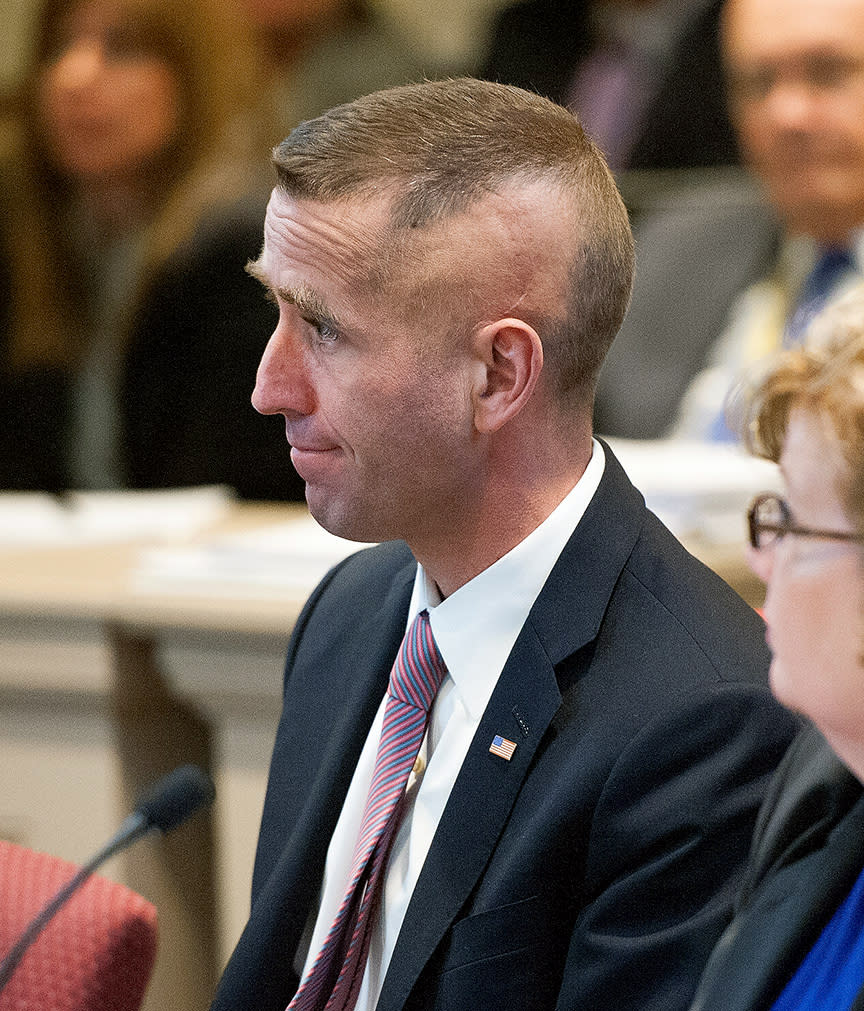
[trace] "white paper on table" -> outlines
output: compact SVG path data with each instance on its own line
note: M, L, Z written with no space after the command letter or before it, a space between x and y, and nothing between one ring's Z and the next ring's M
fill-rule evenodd
M70 492L61 497L42 493L10 492L0 494L0 546L21 547L69 546L127 541L139 539L169 540L189 536L226 517L232 498L231 490L224 486L204 486L195 488L143 491Z
M644 494L647 504L678 537L686 540L696 538L709 545L743 544L745 539L745 514L750 501L758 492L781 489L780 471L774 463L751 456L737 444L695 442L679 440L631 440L608 438L608 443L635 485Z
M132 588L141 593L203 593L207 595L265 596L275 592L310 591L332 566L367 545L330 535L308 515L250 531L219 537L199 545L186 547L144 549L139 556L139 563L132 576Z

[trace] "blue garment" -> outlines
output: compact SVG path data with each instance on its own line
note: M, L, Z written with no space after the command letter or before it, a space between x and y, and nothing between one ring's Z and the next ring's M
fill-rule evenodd
M845 247L828 247L822 251L804 282L797 298L794 309L786 325L783 338L783 347L792 347L800 343L811 320L823 308L842 275L855 268L855 262L851 252Z
M862 872L853 887L773 1006L771 1011L801 1011L818 1008L822 1011L849 1011L864 982L864 872Z
M822 250L802 285L784 330L782 344L784 348L796 347L801 342L811 321L825 306L829 298L844 274L857 268L851 250L844 247L827 247ZM707 439L712 442L728 442L737 440L737 434L728 427L725 416L725 409L721 409L708 430Z

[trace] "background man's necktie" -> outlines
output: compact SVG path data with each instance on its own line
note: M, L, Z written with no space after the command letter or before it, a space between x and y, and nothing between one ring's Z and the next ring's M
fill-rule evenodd
M794 301L782 334L782 347L789 348L800 344L812 319L824 308L836 287L847 273L856 269L854 257L848 249L841 247L827 247L821 252L801 286ZM725 409L721 409L714 420L708 434L709 441L720 442L736 441L738 435L727 426Z
M369 791L353 856L348 886L333 924L311 969L289 1006L288 1011L348 1011L355 1005L364 973L371 932L380 898L387 858L398 825L406 785L425 733L430 707L447 670L433 639L428 614L425 610L417 616L407 632L391 673L381 735Z
M787 323L783 337L783 347L791 347L799 344L811 320L824 306L842 276L855 267L854 259L847 248L831 247L823 250L804 282L799 293L793 310Z
M647 80L650 69L637 51L622 42L612 40L599 46L584 62L575 76L567 97L567 104L576 114L587 133L603 151L612 170L616 171L626 167L627 158L636 139L638 123L651 92Z

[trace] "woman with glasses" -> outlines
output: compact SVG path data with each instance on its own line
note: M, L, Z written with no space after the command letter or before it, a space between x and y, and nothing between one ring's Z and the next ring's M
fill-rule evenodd
M752 450L779 463L786 493L759 495L749 510L750 564L768 585L764 611L772 654L771 683L777 698L812 721L791 747L760 813L745 885L738 900L736 917L713 952L691 1011L735 1011L864 1008L864 616L864 292L862 287L824 313L813 325L806 348L782 355L748 396L746 436Z

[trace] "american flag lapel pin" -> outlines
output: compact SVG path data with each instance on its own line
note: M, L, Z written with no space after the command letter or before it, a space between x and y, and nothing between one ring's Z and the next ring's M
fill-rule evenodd
M512 757L518 744L499 735L495 735L489 749L490 753L509 761Z

